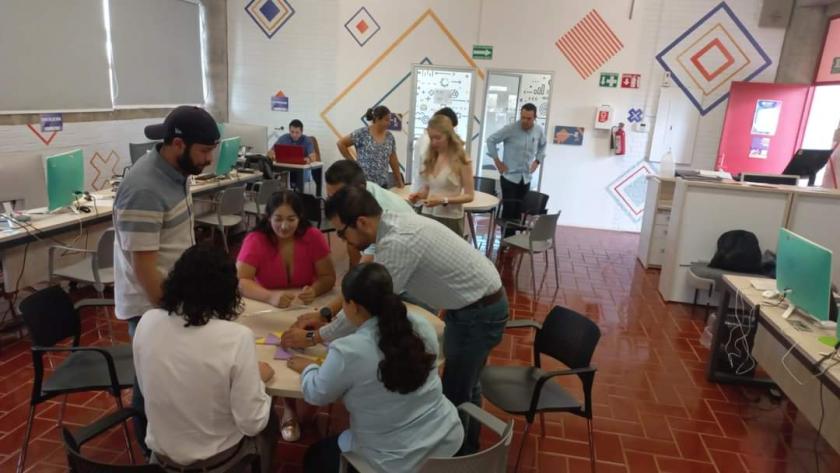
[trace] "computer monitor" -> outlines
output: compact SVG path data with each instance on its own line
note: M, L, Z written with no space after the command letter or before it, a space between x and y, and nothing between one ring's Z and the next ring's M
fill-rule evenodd
M136 163L138 159L144 155L160 141L149 141L151 142L137 143L129 143L130 160L132 165Z
M800 311L821 321L829 320L829 305L831 286L832 254L828 249L782 227L779 233L778 245L776 259L776 280L777 290L785 295L790 304Z
M44 157L45 174L48 200L48 210L52 211L69 206L75 201L77 193L84 191L84 171L83 154L81 148L68 152Z
M832 150L799 149L795 154L782 173L786 175L796 175L802 178L808 178L808 186L814 186L817 173L825 166L831 156Z
M215 173L218 177L229 173L233 169L236 164L240 147L240 137L234 137L222 140L220 146L219 157L216 166Z
M222 138L239 137L241 141L241 145L248 147L248 152L262 155L266 155L268 147L268 127L264 126L256 125L233 123L225 123L223 129Z

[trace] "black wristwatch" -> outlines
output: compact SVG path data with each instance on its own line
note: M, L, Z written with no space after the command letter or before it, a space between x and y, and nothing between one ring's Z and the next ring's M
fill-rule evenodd
M307 331L305 336L307 340L311 343L311 347L312 346L316 345L315 338L315 332L313 331Z
M330 307L325 307L321 308L319 312L322 317L325 318L328 323L332 321L333 315L333 313Z

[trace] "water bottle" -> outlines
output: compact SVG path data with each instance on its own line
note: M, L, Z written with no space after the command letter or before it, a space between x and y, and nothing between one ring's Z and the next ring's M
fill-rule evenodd
M663 155L660 163L659 176L665 178L673 178L675 175L675 165L673 155L670 149Z

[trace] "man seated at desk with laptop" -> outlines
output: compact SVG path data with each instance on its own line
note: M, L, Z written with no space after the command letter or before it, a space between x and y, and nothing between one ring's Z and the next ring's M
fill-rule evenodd
M272 160L276 160L275 147L278 145L303 147L305 162L310 163L320 162L320 158L315 149L315 145L312 138L303 134L303 123L297 119L293 119L288 126L289 132L279 137L272 147L268 151L268 157ZM302 193L304 186L304 170L290 172L291 184L294 189ZM310 169L312 177L316 184L316 195L321 196L321 183L322 169L319 167Z

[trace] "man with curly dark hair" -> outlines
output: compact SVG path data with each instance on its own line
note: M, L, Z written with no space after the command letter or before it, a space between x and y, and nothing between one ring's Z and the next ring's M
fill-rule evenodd
M185 251L164 282L160 306L145 313L138 324L133 341L134 361L138 381L144 394L148 424L146 442L152 453L151 461L160 464L168 471L227 472L247 454L260 454L262 472L272 471L273 448L277 440L277 424L264 383L272 378L273 370L267 363L257 361L253 331L233 321L242 310L235 267L223 251L214 247L194 246Z

